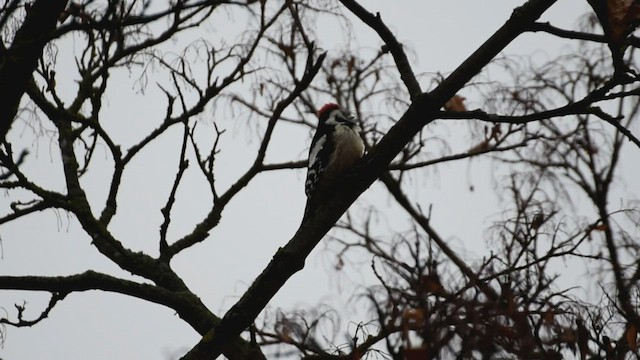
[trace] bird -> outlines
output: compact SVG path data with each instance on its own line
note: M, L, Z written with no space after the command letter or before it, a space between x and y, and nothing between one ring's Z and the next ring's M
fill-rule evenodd
M308 198L325 189L335 181L337 177L353 166L364 154L365 146L358 121L340 106L334 103L328 103L321 107L317 114L319 122L314 136L310 145L306 180L305 185L305 192Z

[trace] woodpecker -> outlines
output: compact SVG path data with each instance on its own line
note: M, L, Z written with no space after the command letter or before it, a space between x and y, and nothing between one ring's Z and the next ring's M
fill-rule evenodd
M346 112L337 104L330 103L323 106L317 113L319 122L309 150L308 170L305 185L305 194L310 198L315 191L326 186L334 181L337 176L352 166L364 153L364 142L360 134L361 130L355 119Z

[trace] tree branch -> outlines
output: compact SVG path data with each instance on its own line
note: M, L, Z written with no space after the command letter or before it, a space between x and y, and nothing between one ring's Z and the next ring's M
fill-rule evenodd
M399 183L388 172L384 172L380 178L394 198L424 230L447 257L449 257L459 269L471 282L482 290L488 298L494 300L498 298L498 294L483 282L479 278L475 272L470 268L466 264L446 243L436 232L429 223L429 219L424 216L414 207L406 196L402 191Z
M5 324L17 327L29 327L34 325L47 318L50 312L55 306L58 302L64 299L68 293L64 292L52 292L50 300L47 306L36 319L32 320L25 320L23 317L23 313L26 308L26 303L22 305L14 304L18 312L17 317L17 321L11 321L7 318L0 318L0 324Z
M190 293L170 291L161 287L118 278L105 274L92 271L87 271L79 274L67 276L0 276L0 289L9 290L21 290L44 291L61 294L94 290L101 290L130 296L166 306L176 311L180 317L190 324L197 331L201 334L205 334L208 329L219 322L219 318L208 312L198 298ZM224 354L231 359L265 359L259 349L240 338L236 337L225 345ZM0 323L14 324L5 320L0 319Z
M291 276L304 267L305 259L322 238L355 200L384 172L391 161L414 136L427 124L433 121L438 111L445 103L513 40L524 31L527 25L537 20L556 0L530 0L515 11L507 22L432 92L416 96L413 102L407 111L372 150L350 171L341 179L335 182L341 185L327 190L325 194L321 194L322 201L311 207L310 216L306 217L291 240L275 254L272 260L240 299L225 315L220 324L209 332L183 359L208 359L217 357L220 353L221 346L230 338L239 334L248 327L270 300Z
M45 46L49 39L49 34L55 30L57 20L66 6L67 0L36 0L31 6L22 25L15 35L12 45L7 51L0 54L1 65L0 70L0 117L0 142L4 140L16 115L20 101Z
M566 30L552 25L548 22L535 22L528 27L526 31L533 32L543 32L563 38L571 39L588 41L607 44L608 40L604 35L588 33L579 31ZM626 39L626 44L636 47L640 47L640 38L633 36Z
M373 15L363 7L355 0L340 0L340 2L365 23L378 33L380 37L385 43L385 50L391 52L401 77L410 95L411 101L415 100L422 92L421 88L417 80L402 46L398 41L391 31L382 20L380 14Z

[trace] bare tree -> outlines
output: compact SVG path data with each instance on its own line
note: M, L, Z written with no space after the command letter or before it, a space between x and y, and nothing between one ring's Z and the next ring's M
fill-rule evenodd
M635 2L591 2L596 12L579 30L562 29L537 20L556 1L528 0L503 25L448 76L417 76L402 46L382 18L353 0L305 2L176 0L165 6L145 1L54 2L60 11L45 12L59 22L34 32L32 25L45 3L15 0L5 4L0 21L4 31L0 77L13 75L18 86L3 90L6 112L1 124L9 129L17 116L52 139L65 184L59 190L24 171L25 144L5 134L0 153L1 185L11 202L4 206L0 224L34 216L37 212L63 212L78 222L99 253L135 279L91 270L70 276L0 276L0 289L42 291L52 294L48 305L35 320L25 319L23 305L16 305L17 313L0 318L0 324L29 327L43 320L70 293L102 289L170 307L203 338L182 359L211 359L222 354L230 359L264 359L269 352L312 359L392 358L397 359L455 358L562 358L572 353L583 359L638 358L637 331L640 327L638 241L639 215L634 204L613 205L611 201L623 147L630 142L636 155L640 142L632 130L639 106L636 49L640 41L631 35L640 13ZM326 100L345 105L354 112L364 128L368 154L331 186L312 198L298 230L225 315L213 313L188 286L171 265L176 256L210 238L209 233L220 224L223 211L257 176L270 171L305 168L306 160L296 157L280 162L266 161L278 125L311 130L310 115ZM412 195L411 184L442 164L478 158L502 170L498 174L504 210L502 219L488 230L491 251L476 262L455 250L431 221L432 208ZM303 269L308 255L333 227L332 235L326 239L339 267L365 257L378 285L363 286L353 301L371 310L366 319L350 330L337 326L336 334L348 334L348 343L326 339L320 330L327 322L339 324L340 312L320 309L303 314L282 313L273 319L257 317L293 274ZM162 208L155 253L137 251L112 229L119 213L126 173L163 135L180 134L172 153L179 159ZM134 81L140 92L149 91L152 79L165 96L164 113L144 135L127 144L104 111L108 92L119 85L113 77L126 72L139 74ZM378 34L382 43L380 51L328 53L317 45L313 22L318 15L348 23L345 13L353 14ZM242 115L258 142L249 166L227 188L220 186L217 157L224 149L224 111ZM526 32L542 32L569 40L575 50L543 65L497 57L507 45ZM184 179L192 173L205 183L211 203L185 235L172 236ZM553 265L571 261L599 268L602 299L585 299L558 282ZM381 229L375 218L386 211L378 204L350 206L377 180L408 222L408 230ZM248 17L253 25L237 39L203 38L199 30L216 27L220 15ZM471 147L453 150L438 132L453 122L465 123L476 142ZM99 152L105 152L111 168L103 201L93 200L85 179L101 167ZM58 74L60 56L73 40L76 90L71 93ZM462 93L482 100L483 108L467 111ZM591 202L578 216L572 202L580 195ZM195 125L213 116L214 134ZM508 77L483 82L496 67Z

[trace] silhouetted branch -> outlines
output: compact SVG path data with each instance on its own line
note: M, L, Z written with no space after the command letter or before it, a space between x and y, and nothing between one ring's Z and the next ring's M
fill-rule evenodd
M594 42L606 44L608 42L607 38L603 35L563 29L552 25L548 22L535 22L528 27L526 31L537 32L544 32L563 38ZM634 36L630 36L625 43L634 47L640 47L640 38Z
M378 33L379 37L385 42L385 46L382 48L383 52L391 52L401 77L410 95L411 100L415 101L422 92L420 85L415 76L411 66L402 46L398 41L391 31L382 20L380 14L373 15L363 7L355 0L340 0L341 3L371 28Z
M46 308L42 311L38 317L32 320L25 320L23 317L23 313L26 308L26 302L22 305L15 304L18 313L17 316L17 321L12 321L6 318L0 318L0 324L4 324L13 326L18 327L29 327L35 325L41 321L47 318L50 312L58 302L62 300L66 297L67 293L52 292L50 300Z

